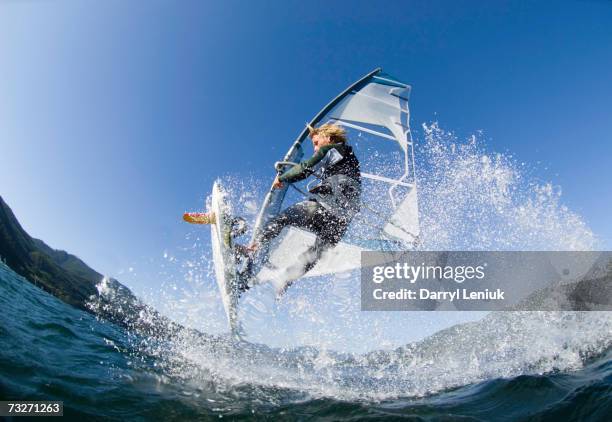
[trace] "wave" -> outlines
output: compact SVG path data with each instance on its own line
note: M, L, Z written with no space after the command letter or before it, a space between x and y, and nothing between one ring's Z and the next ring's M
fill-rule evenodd
M236 341L224 336L215 336L184 329L171 338L150 338L101 320L65 304L32 285L6 267L0 266L0 303L3 308L0 335L4 346L0 352L0 381L2 397L64 400L68 416L89 415L124 418L153 416L179 418L218 415L249 416L254 412L271 416L326 415L331 418L412 415L423 417L455 416L524 418L530 415L562 415L605 414L611 407L612 369L610 338L612 316L603 312L517 312L495 313L481 321L455 326L422 340L390 351L380 350L364 354L342 353L308 347L282 349Z

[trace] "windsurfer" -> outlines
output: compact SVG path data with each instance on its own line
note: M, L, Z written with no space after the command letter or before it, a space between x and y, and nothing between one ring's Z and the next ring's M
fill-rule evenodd
M254 253L279 235L285 227L292 226L308 230L316 234L315 244L309 248L304 255L299 268L288 271L292 279L296 279L312 269L324 252L338 243L346 231L353 218L360 208L361 180L359 162L351 146L347 144L346 132L341 126L333 124L325 124L317 128L308 125L309 135L313 143L314 153L310 159L299 163L276 177L272 187L279 190L286 183L294 183L313 176L319 179L319 184L309 189L310 197L289 207L266 223L261 232L251 245L245 248L249 253Z

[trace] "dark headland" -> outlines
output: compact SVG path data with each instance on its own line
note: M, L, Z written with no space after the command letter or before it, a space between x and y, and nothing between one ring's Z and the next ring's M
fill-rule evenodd
M103 275L95 271L76 256L61 250L53 249L41 240L31 237L22 227L9 206L0 195L0 258L14 271L30 282L68 304L128 328L142 330L150 334L164 334L159 332L178 327L137 298L128 288L115 279L109 279L108 284L113 292L112 303L100 295L96 286L102 281ZM143 311L147 314L146 323L140 317ZM92 302L97 304L92 307Z

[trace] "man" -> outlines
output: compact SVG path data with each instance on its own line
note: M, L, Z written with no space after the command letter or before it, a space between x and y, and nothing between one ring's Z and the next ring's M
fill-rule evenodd
M297 164L285 172L277 176L273 184L274 189L282 188L285 183L294 183L313 176L319 179L319 184L309 189L311 197L288 208L267 222L256 240L246 249L253 252L265 245L281 233L286 226L293 226L308 230L316 234L316 242L305 254L299 267L287 269L286 274L290 280L299 278L313 267L324 252L338 243L346 231L350 223L360 207L361 181L359 162L352 149L347 143L346 132L340 125L325 124L317 128L308 125L310 137L314 148L314 155L309 159Z

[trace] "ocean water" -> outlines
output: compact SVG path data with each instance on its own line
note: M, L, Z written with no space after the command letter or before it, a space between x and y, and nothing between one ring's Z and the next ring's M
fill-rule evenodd
M329 420L408 417L414 420L591 420L610 420L612 412L612 316L607 313L497 313L480 321L457 326L420 341L389 351L376 351L364 354L336 353L313 348L279 349L186 330L169 339L146 338L64 304L0 264L0 395L2 399L63 400L66 417L108 420L188 420L213 418L277 420L304 420L323 418Z
M67 417L106 420L204 420L208 419L315 420L409 419L414 420L612 420L612 313L604 312L398 312L376 313L360 312L359 273L337 274L295 284L278 303L264 286L250 290L242 302L240 311L246 334L242 342L230 338L212 272L208 231L195 226L182 251L167 249L161 262L148 261L134 273L159 270L152 278L164 280L160 286L138 292L142 299L186 327L165 338L145 336L134 327L122 328L64 304L0 264L0 399L63 400ZM562 204L560 187L531 176L528 167L510 155L489 152L478 135L461 140L435 123L423 126L417 152L423 250L599 250L598 238L580 216ZM224 180L232 192L237 214L253 219L265 186L240 178ZM100 281L99 293L120 308L108 283Z

